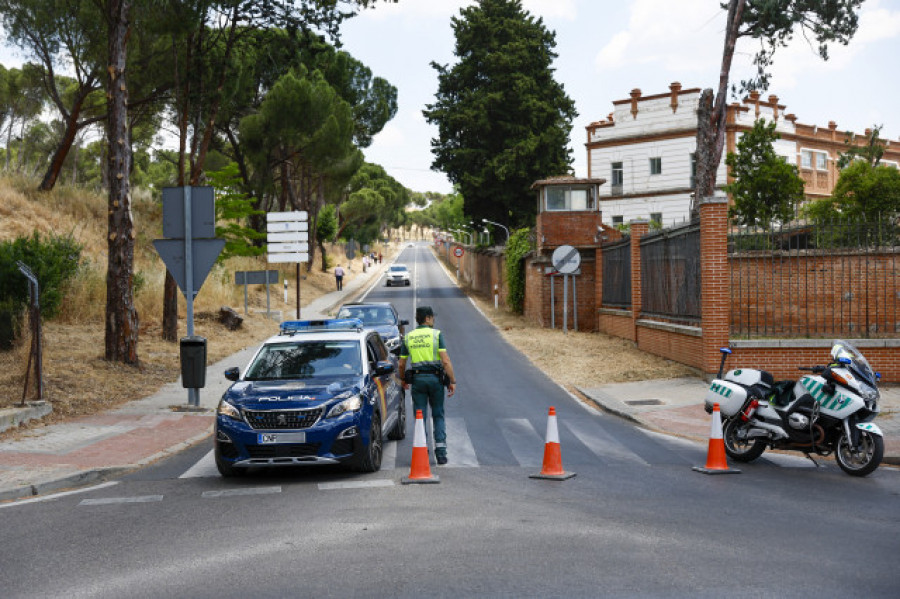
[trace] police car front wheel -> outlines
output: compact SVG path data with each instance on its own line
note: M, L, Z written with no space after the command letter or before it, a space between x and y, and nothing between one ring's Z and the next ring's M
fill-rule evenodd
M379 414L375 413L372 417L371 430L369 436L369 444L359 448L359 454L354 458L353 468L360 472L375 472L380 470L382 459L383 443L381 427L381 419Z

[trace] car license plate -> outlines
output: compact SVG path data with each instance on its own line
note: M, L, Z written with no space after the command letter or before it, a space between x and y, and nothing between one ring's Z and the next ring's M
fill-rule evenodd
M258 433L258 444L264 444L291 443L306 443L305 433L301 432L286 432L282 433Z

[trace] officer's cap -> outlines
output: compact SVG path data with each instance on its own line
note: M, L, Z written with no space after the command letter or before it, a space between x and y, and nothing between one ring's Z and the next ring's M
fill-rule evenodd
M419 306L416 310L416 319L417 323L423 322L426 318L430 316L434 316L434 312L431 306Z

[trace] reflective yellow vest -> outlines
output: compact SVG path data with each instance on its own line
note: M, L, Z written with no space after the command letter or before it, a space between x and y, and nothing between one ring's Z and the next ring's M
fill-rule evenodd
M442 365L439 354L439 339L440 331L429 327L420 327L405 335L405 341L409 354L410 367L414 370L438 370L442 368Z

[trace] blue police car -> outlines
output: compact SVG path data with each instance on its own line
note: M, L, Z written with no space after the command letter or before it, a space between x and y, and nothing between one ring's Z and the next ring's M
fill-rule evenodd
M282 323L279 334L265 341L257 351L242 376L237 368L228 369L224 376L234 382L222 397L217 410L214 439L216 466L225 477L243 475L249 467L315 464L344 464L359 471L370 472L380 470L384 438L397 440L405 438L406 422L404 391L396 375L396 357L389 352L377 331L365 328L359 319L333 319L314 321L287 321Z

